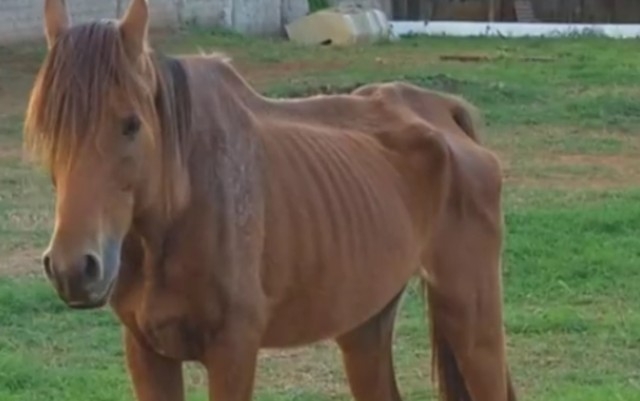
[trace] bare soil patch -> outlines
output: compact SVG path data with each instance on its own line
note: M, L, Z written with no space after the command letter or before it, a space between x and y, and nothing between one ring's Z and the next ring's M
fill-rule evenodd
M0 118L12 116L22 113L26 106L26 101L29 91L39 67L40 58L34 54L14 54L11 52L0 48L0 57L3 61L0 65Z
M507 185L519 187L562 189L620 189L636 186L640 181L640 165L637 161L637 155L640 150L640 136L622 131L566 126L517 126L492 131L489 127L486 133L487 145L496 152L500 159Z
M247 61L240 60L232 62L239 71L253 85L260 88L272 83L290 80L298 76L333 71L337 71L346 67L348 63L342 61L332 60L317 61L309 60L305 60L287 61L275 63L258 63Z
M18 144L0 144L0 163L4 163L6 161L16 161L21 159L23 154L21 146Z
M531 162L526 169L520 169L513 167L513 156L502 156L505 179L508 184L523 187L544 188L581 189L620 189L634 186L640 184L640 165L635 158L629 155L592 155L538 154L531 157Z
M0 259L0 275L10 276L25 275L36 275L41 273L40 257L43 251L35 248L29 248L14 251L2 256Z

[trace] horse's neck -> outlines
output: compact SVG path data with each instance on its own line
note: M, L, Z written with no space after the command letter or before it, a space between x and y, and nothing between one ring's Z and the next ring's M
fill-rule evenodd
M181 60L189 77L192 109L191 132L183 137L188 143L181 161L185 166L190 187L190 198L186 207L168 222L164 222L161 231L155 233L145 230L156 245L161 246L165 237L179 230L181 235L197 238L199 234L189 232L195 230L214 230L221 236L233 237L246 230L259 216L261 207L260 158L260 142L255 111L260 108L264 100L227 64L219 60L203 58L186 58ZM193 221L192 210L198 210L202 216L210 216L210 223ZM147 225L152 226L154 218L146 218ZM230 239L235 244L238 239Z

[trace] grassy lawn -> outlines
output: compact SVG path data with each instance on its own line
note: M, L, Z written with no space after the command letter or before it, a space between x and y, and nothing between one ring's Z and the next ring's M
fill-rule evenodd
M505 219L507 231L504 261L505 307L511 366L522 401L640 401L640 188L635 187L640 181L640 62L635 41L616 41L593 37L540 40L409 38L396 43L345 49L305 48L277 41L244 39L233 34L193 32L155 40L168 53L222 50L231 56L240 70L261 92L278 97L344 90L369 81L400 79L464 95L484 111L487 123L484 141L500 155L505 171ZM133 400L124 366L118 325L109 311L73 312L62 306L40 274L37 259L48 238L52 217L50 190L46 177L22 162L20 144L21 115L27 93L42 54L42 48L0 48L0 276L0 401L26 401ZM336 349L328 343L302 349L263 353L256 387L258 400L350 400ZM432 400L427 331L416 289L409 289L399 322L396 346L396 371L406 400ZM188 365L189 400L205 400L204 381L200 368ZM440 56L453 54L488 56L486 61L472 62L441 61Z

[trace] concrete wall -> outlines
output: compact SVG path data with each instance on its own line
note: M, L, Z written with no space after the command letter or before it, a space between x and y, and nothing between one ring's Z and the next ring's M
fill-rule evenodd
M41 21L43 4L43 0L0 0L0 40L7 40L23 38L32 38L42 34L42 25ZM109 1L94 1L92 2L83 2L74 5L71 15L73 19L79 21L94 17L114 17L116 11L115 2Z
M387 16L391 16L393 11L392 4L392 0L329 0L328 2L331 6L342 5L342 4L349 5L356 5L364 7L373 7L385 12Z
M155 28L171 28L186 23L195 23L201 25L230 28L249 34L269 35L282 33L282 25L309 12L307 0L149 0L151 15L151 25ZM0 43L8 43L29 40L39 40L43 39L42 17L44 0L0 0ZM73 23L104 18L114 18L122 14L128 6L130 0L66 0Z

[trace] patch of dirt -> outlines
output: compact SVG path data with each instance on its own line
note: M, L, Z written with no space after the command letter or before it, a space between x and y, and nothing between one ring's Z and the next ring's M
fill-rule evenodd
M523 172L516 172L511 166L511 156L501 156L505 175L506 182L519 186L530 187L558 188L569 189L619 189L638 185L640 181L640 165L635 157L628 155L591 155L569 154L548 154L532 156L533 164ZM537 173L541 170L551 171L541 176Z
M24 249L11 252L2 256L0 260L0 275L5 276L30 275L37 275L42 273L40 261L42 250L40 249L30 248L32 249Z
M255 61L239 60L234 59L233 64L244 77L254 85L258 87L262 87L271 83L285 81L301 75L321 72L336 71L343 69L348 65L346 62L331 60L320 61L306 60L287 61L275 63L256 63Z
M39 60L35 60L31 57L18 54L0 54L2 61L0 68L0 118L19 114L23 113L26 107L26 102L32 84L39 67Z
M255 387L259 391L263 389L275 389L279 392L303 391L315 393L320 392L329 396L348 395L349 391L345 378L338 348L332 343L326 342L300 348L279 350L262 350L259 361L260 369Z
M343 369L340 354L337 347L329 341L298 348L261 350L259 357L256 375L255 390L256 394L267 392L271 394L278 393L321 393L332 398L339 397L349 397L350 392ZM200 364L188 363L185 370L185 378L187 389L191 391L204 389L207 385L207 372Z
M18 83L19 84L8 85L2 86L2 80L0 77L0 118L10 117L24 112L26 108L26 100L30 88L26 83L22 84Z
M630 169L630 162L634 161L630 157L622 155L578 155L574 154L572 155L557 155L554 159L561 164L582 165L600 165L613 168L617 171L622 172Z
M0 145L0 161L9 160L21 160L23 155L22 150L20 144L14 145L9 144L5 145Z
M606 85L608 86L594 86L586 88L576 88L571 95L576 96L591 96L595 97L604 96L609 96L607 97L615 96L636 98L640 97L640 87L635 85L621 86Z
M640 138L636 135L623 131L600 129L590 129L582 127L549 125L545 126L526 127L520 126L496 129L486 128L487 145L496 152L501 162L505 181L511 186L576 190L574 189L621 189L637 186L640 181L640 166L637 162L637 155L640 150Z

